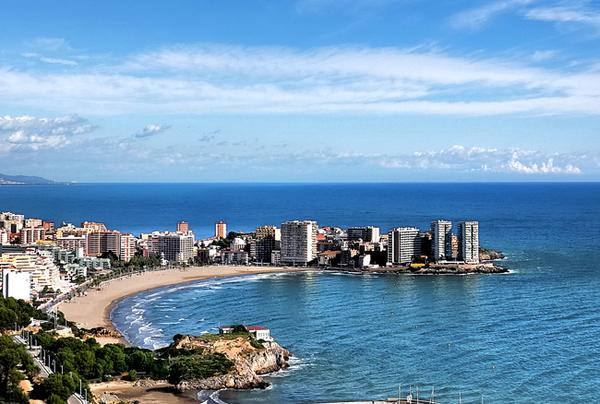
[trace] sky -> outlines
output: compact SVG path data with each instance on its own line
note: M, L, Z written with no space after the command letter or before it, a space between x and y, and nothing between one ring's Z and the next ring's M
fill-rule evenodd
M0 173L35 175L61 181L94 182L294 182L511 181L600 181L600 1L592 0L261 0L179 1L5 0L0 9Z

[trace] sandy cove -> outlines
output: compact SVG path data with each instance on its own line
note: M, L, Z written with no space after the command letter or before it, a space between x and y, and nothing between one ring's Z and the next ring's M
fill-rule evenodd
M116 331L109 317L114 304L123 299L134 294L156 288L199 280L258 274L293 272L299 272L299 268L277 267L242 266L212 265L208 266L171 269L142 273L107 281L96 288L90 288L86 295L74 297L71 301L60 303L59 308L64 314L66 318L84 328L104 327L110 330ZM98 337L98 342L103 343L113 342L126 343L121 339Z

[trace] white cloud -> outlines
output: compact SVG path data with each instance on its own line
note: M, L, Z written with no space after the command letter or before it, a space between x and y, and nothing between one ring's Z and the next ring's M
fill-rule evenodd
M4 147L0 149L0 152L21 151L36 151L44 149L50 149L62 147L70 144L73 137L89 133L95 129L95 126L89 124L87 120L77 116L68 116L52 118L25 116L0 116L0 142Z
M542 62L550 60L554 58L558 55L558 51L554 50L539 50L534 52L531 56L531 60L535 62Z
M34 59L44 63L51 64L63 65L68 66L77 66L78 64L77 62L72 60L61 58L48 57L34 52L27 52L20 55L29 59Z
M477 29L488 23L491 19L497 15L515 8L526 6L536 1L537 0L497 0L475 8L468 9L456 14L450 18L450 25L455 28L462 28Z
M170 128L170 126L168 125L156 124L150 124L146 126L141 130L134 135L137 138L145 138L157 135L157 134L161 133Z
M303 51L290 48L205 45L194 47L173 47L136 55L111 66L100 65L65 73L43 73L0 66L0 105L38 107L62 113L98 114L146 113L196 114L219 113L382 113L393 114L410 113L464 115L533 114L600 114L600 72L592 69L574 72L545 69L508 60L454 56L426 49L351 47L317 48ZM485 94L475 100L467 94Z
M445 170L467 172L482 172L509 173L533 175L545 175L560 174L569 175L580 174L584 171L578 164L586 164L589 169L596 170L600 167L595 159L590 159L578 154L546 154L541 152L521 149L507 149L476 147L466 147L459 144L451 147L437 151L417 152L410 155L384 156L372 156L383 167L393 169Z
M600 13L596 11L592 11L577 5L572 5L570 6L541 7L528 10L525 14L526 17L532 20L560 23L573 23L587 25L600 30Z

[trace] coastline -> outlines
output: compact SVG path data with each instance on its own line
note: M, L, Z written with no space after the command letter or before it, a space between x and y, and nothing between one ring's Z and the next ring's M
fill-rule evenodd
M303 269L288 267L234 266L230 265L213 265L207 266L169 269L158 271L153 271L107 281L94 288L90 288L85 295L73 297L70 301L62 302L58 305L58 309L64 313L65 317L74 322L79 326L88 329L101 327L115 334L121 335L110 319L110 314L115 305L127 297L146 291L167 286L214 278L222 278L260 274L296 272L303 271ZM95 338L101 343L115 343L130 344L122 337L102 336Z

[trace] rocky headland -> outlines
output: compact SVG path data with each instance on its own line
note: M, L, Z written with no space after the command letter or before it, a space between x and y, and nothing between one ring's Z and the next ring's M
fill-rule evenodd
M228 388L239 389L264 388L269 386L262 376L289 367L290 352L276 342L257 340L247 333L241 332L231 334L215 335L209 334L201 336L187 336L179 335L174 338L174 342L160 353L163 357L166 353L172 357L172 376L169 381L175 386L178 391L201 390L216 390ZM202 367L206 365L212 368L209 372L205 372Z

